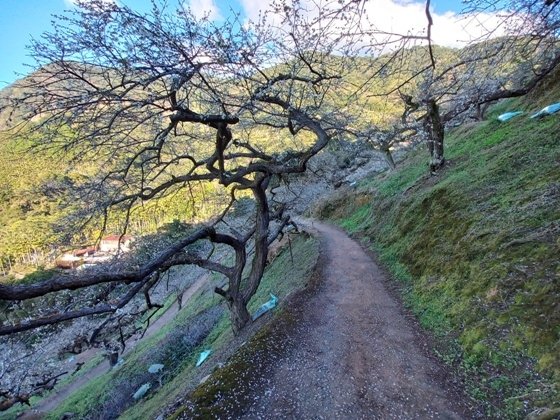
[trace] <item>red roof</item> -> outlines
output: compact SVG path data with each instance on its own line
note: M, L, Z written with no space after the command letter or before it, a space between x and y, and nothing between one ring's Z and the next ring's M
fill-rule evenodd
M128 241L132 239L133 238L129 235L109 235L102 238L102 241L115 241L115 242L120 240L122 242Z
M91 246L89 247L76 250L73 251L73 255L76 256L82 256L86 254L93 253L96 251L96 247L95 246Z

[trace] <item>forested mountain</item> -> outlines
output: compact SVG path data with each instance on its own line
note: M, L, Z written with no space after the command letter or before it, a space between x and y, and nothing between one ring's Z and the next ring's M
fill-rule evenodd
M45 149L34 136L28 137L20 127L22 111L11 106L10 99L21 95L26 81L20 80L0 91L0 99L4 105L0 113L0 177L4 183L0 198L0 257L6 273L13 264L19 265L19 270L26 271L25 265L47 265L60 249L74 245L90 243L97 239L98 231L92 230L68 237L65 227L58 226L70 209L75 198L63 194L77 182L95 171L96 165L107 165L102 159L74 165L72 153L54 148ZM355 102L349 112L354 115L353 126L357 129L372 126L388 128L400 118L404 108L398 89L403 85L409 94L417 95L419 82L410 83L411 78L429 64L430 59L427 48L416 47L397 55L389 55L376 58L358 57L348 80L354 88L360 89L365 99ZM189 222L204 219L215 213L224 200L211 184L201 184L192 186L190 199L185 200L183 196L168 197L146 205L136 211L130 227L130 234L142 234L155 232L159 227L176 219ZM263 150L273 151L280 147L279 136L286 136L284 132L269 129L260 133L253 130L251 134L259 147ZM439 63L444 67L460 55L459 50L435 46L434 53ZM345 98L351 91L347 89L339 92L340 103L348 102ZM116 220L107 231L118 231L122 222ZM346 140L355 141L356 137L348 134ZM7 119L15 129L8 130ZM341 59L333 56L329 59L335 62ZM27 76L32 80L37 74Z

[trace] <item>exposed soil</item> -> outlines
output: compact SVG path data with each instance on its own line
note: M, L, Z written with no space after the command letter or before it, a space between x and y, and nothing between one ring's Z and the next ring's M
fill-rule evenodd
M386 275L357 243L337 228L319 222L299 221L321 238L322 255L319 264L318 283L304 299L295 299L286 310L293 322L279 321L258 352L246 356L252 373L238 372L237 386L228 389L220 386L224 379L220 373L208 389L217 389L216 394L200 398L200 394L184 402L186 409L181 418L202 418L218 413L224 417L256 419L271 418L324 419L456 419L481 417L462 391L460 382L430 353L430 340L388 289ZM204 407L197 408L198 403L208 404Z
M307 227L319 233L326 258L322 271L322 281L316 293L307 303L294 338L299 344L276 363L270 383L246 412L246 417L339 418L447 418L454 419L472 417L468 402L446 371L429 353L429 345L415 324L385 287L385 274L357 243L340 230L322 223L312 222Z
M57 388L48 396L23 414L20 419L30 419L41 418L45 415L43 414L53 410L75 391L84 386L89 382L107 372L111 368L108 358L104 360L86 373L80 376L75 380L61 387ZM138 343L151 337L164 326L174 319L178 312L178 303L176 300L169 308L146 329L144 335L135 339L129 340L125 349L119 357L124 357L132 351ZM208 283L208 275L203 275L196 280L185 292L182 299L184 308L189 299L202 287ZM86 363L98 354L101 350L92 348L76 356L74 363Z

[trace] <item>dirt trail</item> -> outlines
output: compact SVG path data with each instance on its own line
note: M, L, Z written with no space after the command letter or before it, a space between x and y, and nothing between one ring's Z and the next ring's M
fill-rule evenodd
M322 281L316 292L308 301L295 330L293 339L296 345L267 369L268 379L260 382L251 405L245 409L245 418L349 419L424 419L428 418L447 419L471 418L476 415L469 411L468 402L446 371L429 352L428 343L413 320L409 319L401 306L386 289L384 273L358 244L337 228L316 222L303 222L321 238L323 256Z
M29 419L42 418L43 413L47 413L53 410L75 391L84 386L89 382L105 373L111 368L108 359L103 360L103 361L83 375L62 387L54 389L55 391L23 414L20 418L21 420ZM161 328L174 319L178 312L178 303L176 300L168 309L147 328L143 337L135 340L129 340L125 349L121 356L124 357L134 349L138 343L151 337L161 329ZM187 289L183 296L183 309L191 297L202 287L207 283L207 275L202 275ZM90 349L76 356L75 362L87 362L97 355L101 351L98 349Z

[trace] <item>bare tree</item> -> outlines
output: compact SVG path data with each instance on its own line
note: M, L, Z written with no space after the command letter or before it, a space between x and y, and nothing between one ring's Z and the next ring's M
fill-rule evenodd
M484 113L490 103L503 99L522 96L528 93L560 64L560 50L556 44L556 40L539 40L537 47L531 42L507 39L498 40L496 45L490 47L490 52L484 44L477 45L482 51L464 59L450 68L446 68L434 77L432 70L422 85L419 102L424 110L424 130L430 156L430 171L435 172L444 165L444 142L446 126L463 115L471 114L473 118L480 120L484 118ZM507 65L514 68L510 71L500 71L500 66ZM514 57L524 59L517 63ZM491 52L496 48L500 53Z
M39 132L43 146L63 148L75 162L92 161L91 170L79 185L79 220L87 216L91 222L107 223L112 212L124 220L124 234L136 208L144 202L172 194L196 181L217 181L229 190L233 200L240 189L250 191L256 203L253 228L240 235L218 233L215 224L201 229L165 250L136 270L64 275L30 285L0 286L0 299L28 299L62 290L83 288L109 282L135 283L115 305L104 304L56 314L16 325L0 327L1 335L82 316L111 312L124 305L139 291L154 284L159 273L176 264L195 264L218 272L229 278L229 288L215 290L225 298L231 311L234 329L238 331L251 320L245 306L257 289L265 266L268 244L289 221L280 208L272 210L266 193L271 177L304 171L308 160L325 146L329 139L328 115L332 110L323 110L323 104L341 79L343 60L325 60L335 49L341 53L340 35L327 25L317 25L337 9L322 8L316 16L307 16L295 7L285 9L280 23L275 28L263 21L248 27L234 20L217 27L206 21L198 21L185 9L174 14L156 6L150 15L140 14L126 7L101 1L81 2L79 9L55 23L54 30L33 43L32 52L39 65L39 69L22 83L24 95L14 100L13 108L27 112L17 128L19 133ZM183 251L185 247L203 239L232 247L236 256L233 268ZM270 147L268 138L274 131L297 146L291 149L281 144ZM243 279L249 240L254 246L250 273ZM260 125L262 138L244 138L244 129ZM270 220L279 220L279 227L271 232ZM302 36L311 27L314 35Z
M500 5L498 27L493 28L473 45L463 49L460 59L451 65L438 70L434 64L425 80L421 101L426 109L426 132L431 155L430 170L435 171L444 165L443 145L446 124L467 112L474 111L474 119L482 119L489 104L497 100L522 96L528 93L560 64L560 46L557 41L560 28L560 9L557 2L547 2L519 0L513 0ZM498 11L496 4L476 0L468 3L465 12L472 15L481 12ZM507 34L496 39L489 39L499 28Z
M9 335L86 316L109 315L100 326L121 322L118 313L138 295L145 297L146 309L155 307L149 293L167 270L178 265L197 265L227 277L227 286L214 288L227 304L235 333L252 321L246 305L258 289L265 268L269 245L291 222L283 207L269 199L270 179L305 171L308 160L324 148L340 123L334 104L349 63L339 58L354 41L341 33L341 21L351 25L358 15L354 4L329 3L311 13L296 3L280 3L258 23L246 24L233 18L218 26L204 19L198 21L187 9L169 10L164 3L155 3L151 14L142 14L114 3L97 0L79 2L78 9L55 21L53 31L32 43L31 52L38 65L36 71L18 84L24 94L11 100L11 109L20 114L11 128L18 135L38 134L39 147L63 151L81 173L73 175L74 210L67 226L97 225L102 232L111 223L122 226L121 233L126 233L136 210L146 202L175 194L195 182L219 182L228 200L210 224L191 230L180 238L144 256L134 255L92 270L65 272L34 283L0 285L0 301L17 302L58 294L71 295L68 305L39 309L22 319L1 321L0 335ZM226 228L223 222L240 192L249 192L255 201L254 211L244 231ZM214 257L215 245L232 250L235 260L231 266ZM8 401L18 401L11 392L5 391Z
M398 104L404 108L400 118L393 117L388 121L383 124L372 124L372 121L360 117L360 122L355 115L351 122L355 123L347 127L343 132L353 138L363 141L372 148L382 153L390 170L396 169L396 163L393 157L392 150L406 143L414 143L416 138L423 127L419 119L414 116L420 105L414 102L412 96L399 92L400 100Z
M376 70L368 79L370 86L375 85L380 77L393 77L397 83L384 89L377 89L371 94L380 97L397 97L398 92L403 100L401 109L413 111L408 114L408 122L396 121L391 129L375 127L371 130L380 138L377 142L381 150L394 141L398 141L400 132L422 134L430 156L429 168L433 174L445 165L444 144L446 128L469 115L478 120L482 119L489 104L498 100L526 95L560 64L560 46L558 42L558 35L560 28L560 8L557 2L518 0L498 3L474 0L467 2L464 12L469 19L476 19L479 14L494 12L498 22L482 36L474 40L467 46L459 50L447 51L444 57L432 44L430 35L433 24L429 0L426 3L427 28L424 36L398 38L404 42L383 60L382 73ZM505 34L497 38L497 32Z

